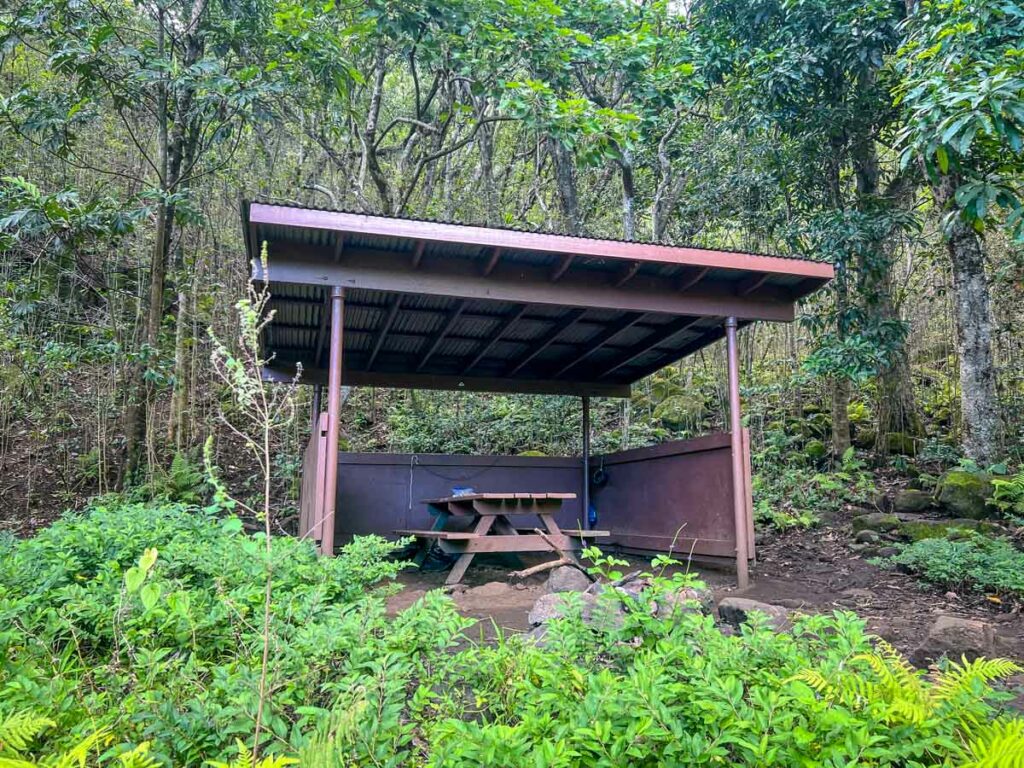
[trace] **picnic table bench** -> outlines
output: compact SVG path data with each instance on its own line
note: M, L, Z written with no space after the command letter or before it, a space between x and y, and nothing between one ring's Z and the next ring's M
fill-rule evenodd
M554 518L565 501L575 499L575 493L473 493L462 495L422 500L436 520L430 530L401 529L394 532L399 535L416 537L421 545L415 561L421 565L434 541L443 552L459 555L446 580L449 585L459 582L477 553L569 552L581 548L582 539L605 537L611 534L607 531L560 529ZM508 518L514 515L536 516L541 525L525 529L516 528ZM447 529L449 522L456 517L469 517L468 524L457 530Z

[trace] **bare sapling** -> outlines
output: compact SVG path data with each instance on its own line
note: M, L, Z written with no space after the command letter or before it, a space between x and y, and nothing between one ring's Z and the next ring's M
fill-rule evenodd
M262 378L263 370L271 361L263 356L260 340L264 328L272 321L274 313L268 310L270 298L266 243L261 252L263 282L248 284L247 295L236 303L238 319L238 336L234 347L227 346L210 331L213 348L211 359L214 372L230 391L234 408L228 413L222 408L218 417L226 428L239 439L256 460L261 473L263 502L250 505L235 499L237 505L260 520L264 526L265 562L265 585L262 635L263 639L256 714L252 743L253 757L258 757L267 698L272 616L272 584L273 572L271 539L272 523L272 450L274 433L286 430L294 421L296 387L301 370L288 385L268 385Z

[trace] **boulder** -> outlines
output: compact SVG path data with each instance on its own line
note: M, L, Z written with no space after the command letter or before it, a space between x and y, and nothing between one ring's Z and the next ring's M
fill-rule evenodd
M991 515L986 500L994 493L990 476L985 473L956 469L948 471L939 479L937 497L938 504L951 516L974 519L982 519Z
M870 450L874 448L876 442L877 434L875 430L870 428L858 428L855 432L852 442L858 448L865 450Z
M549 593L541 596L535 603L528 615L528 621L531 625L538 626L557 618L561 618L569 614L573 601L578 600L580 616L584 623L604 631L620 628L624 621L624 610L618 600L608 599L601 599L596 595L588 593Z
M898 532L902 537L911 541L933 538L958 538L957 530L970 530L984 533L993 531L998 528L993 524L967 518L937 520L933 519L920 519L902 522Z
M740 597L727 597L720 601L718 607L719 616L723 622L737 628L748 620L749 615L753 612L760 612L767 616L773 629L780 631L789 629L792 625L789 619L788 611L783 607Z
M592 582L583 572L573 566L562 566L551 570L546 583L546 592L551 593L574 592L584 592L589 588Z
M932 495L924 491L909 488L900 491L895 496L893 504L895 512L900 513L917 513L922 512L930 507L933 503Z
M958 661L964 655L970 660L985 656L992 656L995 649L995 635L992 627L985 622L946 615L941 615L933 624L924 640L910 655L911 662L920 667L925 667L944 656Z
M894 515L881 512L873 512L867 514L856 516L852 521L853 531L858 532L864 530L870 530L880 532L886 532L894 530L898 528L900 524L900 520Z
M804 454L815 463L824 459L828 454L828 450L825 444L821 440L813 439L807 442L804 449Z
M864 529L857 533L854 538L856 543L861 544L877 544L881 539L880 534L875 531L868 529Z
M883 558L888 558L893 557L899 554L901 550L895 546L884 546L877 549L875 556Z
M657 601L656 615L661 618L684 613L694 613L698 612L708 615L712 614L715 606L714 597L710 590L685 587L676 591L660 596Z
M905 433L899 432L886 434L885 436L887 449L889 454L915 457L917 453L918 444L914 437Z

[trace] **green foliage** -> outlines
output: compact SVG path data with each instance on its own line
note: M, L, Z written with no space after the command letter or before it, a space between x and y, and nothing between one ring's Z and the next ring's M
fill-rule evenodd
M955 537L922 539L909 545L891 560L897 564L909 569L931 584L954 589L968 589L1020 598L1024 596L1024 554L1007 539L960 531Z
M993 489L993 494L988 500L988 504L996 508L1006 517L1024 518L1024 468L1014 475L1007 477L992 477L991 482Z
M949 217L960 217L980 231L1008 213L1007 224L1019 235L1024 234L1019 180L1024 156L1024 56L1019 46L1024 33L1024 6L1012 1L993 3L982 0L923 0L910 16L897 64L901 79L897 92L908 117L899 138L904 149L903 163L922 162L933 181L945 176L953 179L955 196Z
M764 449L754 456L753 494L755 519L758 523L780 529L795 527L805 528L815 525L821 516L838 511L845 505L865 502L874 490L873 478L852 448L847 450L837 466L828 471L818 471L816 464L823 456L810 450L815 441L811 441L801 452L799 446L800 438L780 431L773 431L766 435Z
M99 728L127 743L152 742L159 761L190 765L225 754L237 737L251 736L262 643L261 621L266 567L274 574L271 670L276 692L264 720L271 732L263 746L279 752L291 742L295 707L325 706L334 698L329 683L350 664L349 648L368 644L367 635L380 631L384 610L372 587L394 576L401 564L384 559L395 546L375 537L357 539L336 558L320 559L308 542L275 537L267 556L260 536L244 535L239 519L217 519L212 511L177 505L123 504L112 498L81 515L70 515L31 540L4 543L0 557L0 712L33 712L55 723L38 747L52 753L68 749Z

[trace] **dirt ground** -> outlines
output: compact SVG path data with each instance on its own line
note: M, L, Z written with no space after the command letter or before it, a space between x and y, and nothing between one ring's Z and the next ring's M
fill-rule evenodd
M907 654L914 649L940 614L983 620L994 627L999 655L1024 661L1024 620L1019 603L998 605L977 594L956 595L919 583L914 577L868 563L849 548L850 539L845 520L836 522L827 527L767 536L758 545L758 560L752 571L752 585L743 592L736 591L733 572L692 564L693 568L720 599L728 595L738 595L799 610L818 613L842 609L854 611L866 621L870 630ZM527 612L544 590L545 574L532 577L524 584L508 585L508 573L519 565L493 562L473 563L465 577L466 590L453 592L453 598L465 616L479 620L477 630L482 638L492 636L496 629L515 632L528 630ZM395 612L417 601L426 591L443 586L446 573L408 570L399 577L404 589L390 599L389 608ZM645 566L643 558L631 558L639 569ZM541 561L527 559L526 565Z

